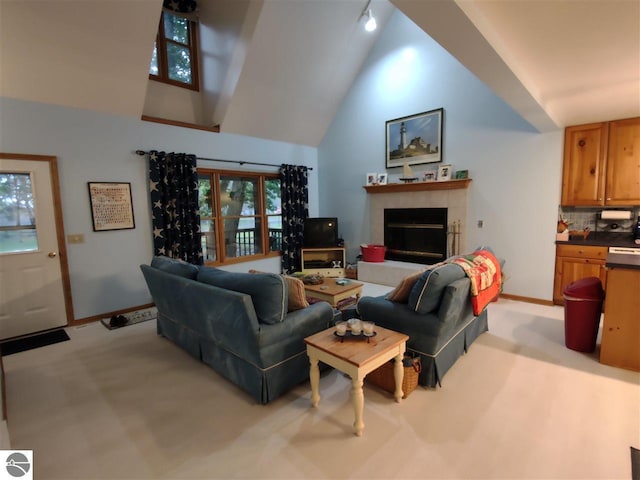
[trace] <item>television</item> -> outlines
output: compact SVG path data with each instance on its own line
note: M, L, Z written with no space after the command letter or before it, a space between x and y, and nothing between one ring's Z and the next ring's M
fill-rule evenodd
M336 247L338 244L338 219L335 217L324 217L320 218L307 218L304 223L304 247L311 248L315 248Z

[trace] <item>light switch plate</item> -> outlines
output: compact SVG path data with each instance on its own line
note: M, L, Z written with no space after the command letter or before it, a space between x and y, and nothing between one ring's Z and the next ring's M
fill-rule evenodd
M84 243L84 234L70 234L68 235L67 236L67 240L69 244L77 244Z

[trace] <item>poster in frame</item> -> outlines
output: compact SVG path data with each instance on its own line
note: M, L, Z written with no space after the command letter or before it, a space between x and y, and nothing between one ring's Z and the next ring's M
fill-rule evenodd
M386 168L402 167L405 163L409 165L415 165L442 162L442 154L443 122L444 108L386 121Z
M102 231L128 229L134 229L135 225L132 202L131 184L118 182L88 182L93 228L94 231Z

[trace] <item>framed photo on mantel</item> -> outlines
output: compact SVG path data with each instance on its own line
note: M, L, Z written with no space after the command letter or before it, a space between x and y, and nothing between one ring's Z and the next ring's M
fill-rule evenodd
M443 107L435 110L391 120L386 122L386 168L402 167L405 163L414 165L442 162Z

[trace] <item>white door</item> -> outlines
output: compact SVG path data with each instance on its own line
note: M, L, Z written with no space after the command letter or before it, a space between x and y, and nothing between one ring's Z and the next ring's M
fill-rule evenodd
M0 340L67 325L65 300L57 238L53 189L49 162L11 159L3 155L0 159Z

